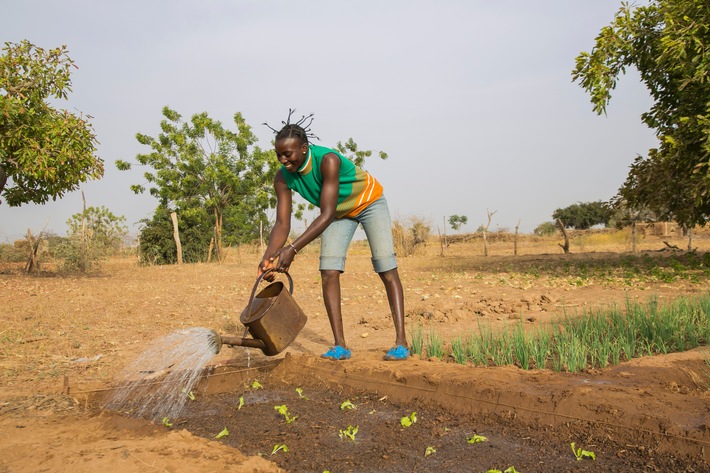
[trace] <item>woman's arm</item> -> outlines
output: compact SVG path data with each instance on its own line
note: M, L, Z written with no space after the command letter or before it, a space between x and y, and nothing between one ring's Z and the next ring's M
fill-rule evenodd
M290 231L290 227L292 207L292 194L283 177L281 169L275 173L274 183L274 187L277 198L277 210L275 223L270 233L268 244L259 267L259 274L273 266L273 262L279 255L280 251L287 240Z

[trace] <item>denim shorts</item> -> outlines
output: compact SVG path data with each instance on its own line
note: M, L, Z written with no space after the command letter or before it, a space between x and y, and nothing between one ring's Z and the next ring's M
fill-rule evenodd
M361 224L366 234L372 256L371 260L375 272L380 273L397 268L396 256L394 250L391 219L386 199L383 195L355 217L336 218L321 235L320 270L333 270L344 271L346 254L357 227Z

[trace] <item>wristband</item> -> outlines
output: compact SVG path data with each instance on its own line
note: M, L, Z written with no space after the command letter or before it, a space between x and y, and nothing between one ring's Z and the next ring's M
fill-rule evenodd
M289 245L292 250L293 248L294 254L296 254L298 253L298 251L292 243L288 243L288 245Z

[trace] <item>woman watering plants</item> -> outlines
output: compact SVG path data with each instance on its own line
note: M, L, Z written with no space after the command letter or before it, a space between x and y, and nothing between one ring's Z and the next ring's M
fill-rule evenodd
M384 283L396 333L394 345L385 355L386 360L404 360L410 355L404 327L404 306L402 285L398 274L389 212L382 187L370 174L358 168L348 159L335 150L309 143L309 137L313 137L306 122L311 116L302 118L296 123L290 124L291 112L281 131L275 130L275 150L282 167L275 173L274 186L278 201L276 220L269 237L268 246L259 265L259 275L273 266L280 273L288 270L298 252L318 237L321 236L320 267L324 302L334 337L334 346L321 356L333 360L343 360L352 357L344 338L341 304L340 276L344 269L347 250L358 226L362 224L371 250L373 267ZM320 214L294 242L287 242L290 231L292 207L292 191L296 191L309 202L320 208Z

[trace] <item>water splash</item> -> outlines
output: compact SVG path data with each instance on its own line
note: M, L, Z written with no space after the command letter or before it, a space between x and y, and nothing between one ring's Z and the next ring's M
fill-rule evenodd
M177 331L157 340L129 366L123 372L119 378L120 384L104 405L106 409L114 410L136 417L149 417L155 420L166 418L173 420L177 418L192 395L192 390L200 379L206 365L215 356L214 333L211 329L197 327Z

